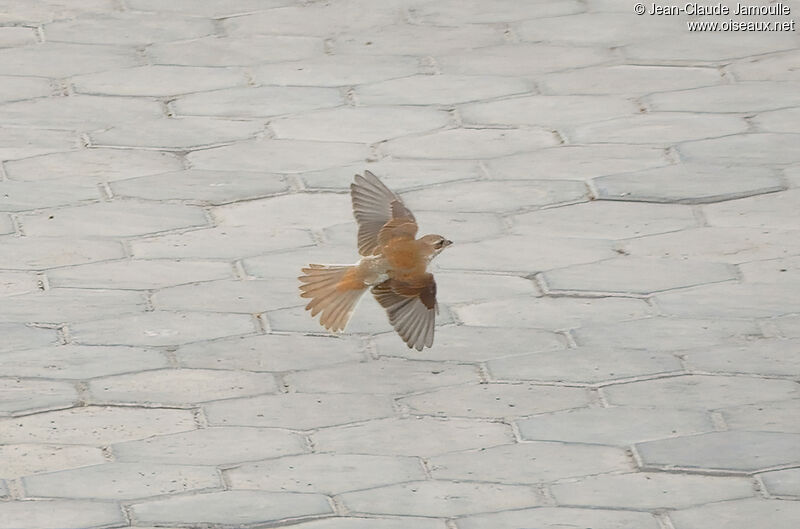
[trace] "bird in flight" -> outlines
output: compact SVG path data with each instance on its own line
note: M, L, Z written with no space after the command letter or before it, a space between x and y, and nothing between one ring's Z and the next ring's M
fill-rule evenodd
M438 312L435 277L426 270L430 261L453 242L439 235L431 234L415 239L418 227L414 216L397 195L390 190L369 170L363 176L357 174L350 188L354 215L358 224L358 250L362 257L356 265L329 265L311 264L301 270L305 274L299 277L301 297L311 299L305 308L314 316L321 313L320 322L326 329L337 333L345 328L360 298L368 288L388 314L389 320L395 330L409 347L419 351L433 345L435 317Z

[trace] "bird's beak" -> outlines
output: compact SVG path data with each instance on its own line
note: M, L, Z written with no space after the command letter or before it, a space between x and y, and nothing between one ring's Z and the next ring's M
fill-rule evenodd
M445 248L453 244L454 243L450 240L444 240L443 243L443 248Z

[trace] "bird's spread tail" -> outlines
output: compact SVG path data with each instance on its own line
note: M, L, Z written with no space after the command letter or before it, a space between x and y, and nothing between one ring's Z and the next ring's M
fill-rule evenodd
M321 312L320 322L325 328L335 332L343 330L346 326L359 300L368 287L357 276L358 269L354 266L312 264L302 269L303 275L298 278L301 282L301 298L312 298L305 308L311 311L312 318Z

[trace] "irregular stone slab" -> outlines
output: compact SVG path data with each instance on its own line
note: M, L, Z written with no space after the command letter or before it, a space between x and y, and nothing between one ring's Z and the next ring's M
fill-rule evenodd
M473 75L527 76L594 65L606 62L611 58L610 52L604 49L555 46L540 43L534 44L520 43L485 47L441 55L436 58L442 73Z
M545 351L564 348L565 344L562 338L554 333L530 329L516 328L511 332L506 328L496 328L464 326L439 328L436 332L436 346L425 353L425 360L450 360L462 362L479 362L501 356L526 352ZM420 353L408 348L389 334L376 337L375 341L379 355L389 357L420 358Z
M119 95L163 97L244 85L244 76L237 68L215 68L211 67L151 65L103 72L74 77L72 81L76 92L90 94ZM125 78L125 83L119 83L120 78Z
M112 149L93 149L56 153L8 162L4 165L6 172L11 179L22 181L35 181L55 179L90 184L94 184L140 176L164 173L181 169L182 165L176 157L169 153Z
M0 416L11 416L45 410L71 407L79 399L74 384L66 382L61 382L31 379L12 379L0 379Z
M787 284L793 283L798 271L800 271L800 256L795 256L782 259L765 260L739 264L738 267L746 283L751 283Z
M511 298L504 300L486 302L464 307L456 310L460 320L467 325L476 325L498 327L506 326L512 321L516 327L535 328L549 330L562 330L601 324L609 324L644 317L652 312L644 300L627 298L561 298Z
M63 43L45 42L29 47L0 49L0 74L20 76L45 76L53 78L66 78L75 75L100 72L114 68L122 68L134 66L138 61L135 50L128 47L119 47Z
M5 214L0 214L0 235L11 234L15 232L15 228L10 216Z
M295 140L274 140L268 139L243 142L238 142L233 145L190 153L187 157L194 168L212 170L228 170L261 171L277 173L298 173L323 169L339 165L364 161L370 154L366 146L354 143L332 142L315 142ZM313 152L315 156L309 156L309 152Z
M610 404L662 407L716 409L731 406L791 398L796 397L798 390L791 381L783 380L722 376L688 375L682 376L623 384L608 387L603 390Z
M748 131L747 123L739 117L722 115L672 112L653 112L614 119L578 126L569 136L570 140L577 143L618 143L671 145L692 140L698 140L742 133Z
M770 132L795 133L800 133L800 128L797 124L797 120L800 113L800 109L796 108L790 109L783 109L762 114L756 117L754 121L759 130Z
M259 83L270 85L327 87L350 86L409 76L418 73L418 63L416 58L399 56L360 56L356 62L351 56L333 55L295 62L285 62L261 65L253 68L254 79Z
M0 503L0 528L5 529L83 529L89 527L110 527L127 523L119 506L113 503L106 503L87 501L63 500L54 501L5 501Z
M51 185L53 184L5 181L0 183L0 211L8 211L17 212L71 204L100 199L98 187L87 185ZM30 235L37 235L35 232Z
M315 171L302 174L301 178L309 188L329 190L349 191L350 184L353 180L353 175L360 174L367 169L378 175L387 186L396 192L409 188L413 188L451 181L481 178L483 174L477 162L468 160L408 160L389 158L385 158L375 162L352 164L319 171Z
M277 490L299 492L317 492L330 495L354 490L371 488L396 483L426 479L421 464L418 458L393 456L359 455L326 453L295 456L254 463L245 464L224 472L233 489Z
M396 157L419 158L438 158L471 159L494 158L543 147L553 146L558 142L550 131L538 129L451 129L420 136L399 138L389 141L380 148L388 154Z
M594 508L588 509L557 507L541 507L539 508L494 513L471 516L458 520L457 525L459 529L483 529L487 527L498 529L519 529L533 524L544 527L550 526L555 527L561 525L578 529L625 529L634 527L642 529L657 529L661 526L651 514L630 511L604 510Z
M490 383L476 386L468 385L446 388L400 399L399 402L409 407L412 413L452 417L507 417L529 415L587 406L589 402L589 395L586 389L550 386L537 386L533 384L512 384Z
M576 482L551 485L552 494L558 504L606 507L621 507L632 509L686 508L694 505L732 499L752 497L754 493L749 479L744 477L724 477L642 472L630 474L591 476Z
M37 43L37 37L34 28L16 27L4 27L0 29L0 47L14 47Z
M245 336L209 342L203 342L182 346L175 353L181 366L220 369L241 369L251 371L289 371L316 368L339 363L363 359L362 348L358 339L345 336L338 337L333 336L267 335Z
M248 226L254 224L262 226L280 223L280 227L293 228L322 228L352 219L352 209L350 197L344 194L322 193L304 193L302 194L291 194L222 206L215 208L214 214L220 225L231 226ZM309 218L308 211L316 211L314 218Z
M298 249L283 251L278 253L256 257L247 258L242 261L245 270L249 278L260 279L279 279L296 280L301 272L301 268L311 263L325 264L324 263L334 264L338 263L351 264L358 262L359 258L355 243L351 241L345 245L330 245L326 244L315 246L308 246Z
M679 153L687 159L699 161L708 163L754 165L790 164L800 162L800 151L793 148L797 142L796 135L767 133L748 133L691 142L678 146Z
M544 3L541 8L533 9L528 5L518 3L511 0L500 0L490 6L478 0L469 0L462 2L458 0L447 0L430 5L422 4L414 8L414 18L428 24L445 25L456 23L461 24L515 22L522 19L552 17L581 12L581 4L570 0Z
M439 479L492 481L519 484L532 484L601 473L630 470L631 464L624 450L612 447L540 442L503 445L481 450L477 452L461 452L431 458L428 463L433 479Z
M676 529L701 529L712 524L724 524L725 528L736 529L745 529L756 526L765 520L769 520L770 527L774 529L792 529L796 524L797 519L800 514L800 506L797 502L787 501L766 500L753 498L745 500L721 502L670 513L669 517Z
M369 454L388 455L404 455L425 457L462 450L482 448L508 443L513 441L510 429L505 424L465 419L456 419L444 420L427 417L418 418L394 418L324 429L312 434L312 439L318 451L338 451Z
M649 469L664 469L679 468L720 470L748 472L783 465L794 464L800 461L800 434L790 434L763 432L724 431L679 438L654 441L636 445L636 449L641 459L643 467Z
M2 322L0 325L0 333L4 337L0 344L0 353L5 353L31 349L48 345L54 345L58 340L58 332L54 329L50 329L30 327L26 325L15 323L8 323Z
M164 312L159 311L83 323L71 327L72 335L76 343L91 345L174 345L255 332L253 323L249 316L230 314Z
M542 276L548 291L613 292L624 292L644 294L692 286L729 281L738 278L732 266L720 263L693 262L671 259L646 259L626 257L543 272ZM726 283L723 287L726 292L731 285ZM674 294L684 299L683 292ZM664 298L669 298L671 294L664 294ZM707 316L707 314L698 314L698 316Z
M512 155L487 161L488 172L495 179L531 179L580 180L618 173L637 172L654 167L659 167L669 163L664 156L664 150L648 146L611 144L598 144L594 145L565 145Z
M352 9L359 9L357 4L347 9L325 4L302 6L295 5L267 10L225 20L225 26L231 36L273 34L286 34L309 35L324 37L335 35L348 30L360 30L394 23L401 17L401 9L397 4L390 2L364 13L361 17L352 16Z
M564 411L517 421L522 438L526 440L543 440L624 446L637 442L680 436L713 431L714 427L708 414L700 411L687 410L622 407L596 408Z
M299 298L298 282L296 280L244 281L225 280L190 284L164 289L152 296L153 307L162 310L175 310L241 313L253 314L285 307L295 306L304 301Z
M248 172L209 171L190 169L185 171L180 171L129 179L112 183L111 188L114 195L143 198L153 200L187 200L217 205L242 200L247 200L288 191L288 186L284 178L278 175L264 173Z
M289 394L269 395L240 399L233 399L207 404L204 408L210 424L222 426L226 425L276 427L304 430L389 416L393 413L390 398L366 394L354 394L346 395L332 394L293 393Z
M649 96L645 100L655 111L717 112L724 113L743 113L756 112L800 105L800 94L796 89L796 84L771 80L767 82L757 82L729 84L663 93Z
M134 98L114 98L86 95L75 95L66 98L62 97L43 98L13 103L3 107L3 112L8 114L8 123L23 126L72 131L111 127L120 123L136 123L139 127L144 120L163 118L162 110L157 101Z
M34 238L23 237L4 240L0 254L0 268L10 269L41 270L54 267L74 265L126 257L120 242L112 241L71 239L63 238Z
M576 181L530 181L513 180L507 181L461 182L446 183L432 188L404 193L403 198L411 210L444 210L468 212L507 212L522 208L538 207L560 203L577 201L586 199L587 191L584 183Z
M783 336L791 338L800 338L800 316L787 316L779 319L775 320L777 326Z
M764 39L756 32L737 34L714 32L686 32L677 37L673 29L670 35L642 40L622 49L623 56L629 60L635 62L678 64L689 64L693 65L718 62L736 58L747 57L795 48L791 33L781 34L773 34L771 39Z
M784 52L742 59L733 62L729 67L730 71L739 79L744 81L749 80L754 80L758 81L767 80L800 80L800 76L795 66L800 62L800 54L795 50L789 50Z
M793 189L785 191L709 205L703 209L710 226L745 226L761 228L796 229L800 222L800 214L795 207L800 199L800 189Z
M777 316L800 311L800 302L785 285L735 284L705 285L691 289L659 294L654 298L657 304L665 314L686 317L711 318L751 318Z
M775 496L794 497L800 496L800 469L794 468L790 469L765 473L759 475L766 488L768 493Z
M708 165L704 164L685 163L631 173L600 177L593 180L598 192L598 198L605 200L682 203L694 204L715 202L779 191L784 188L784 184L772 170L762 167Z
M177 405L276 392L277 388L274 378L270 374L233 371L191 369L166 369L99 378L89 382L89 391L95 401L106 403L114 402L127 403L173 404Z
M230 66L243 66L267 62L291 61L324 55L323 39L298 36L255 35L247 38L220 38L216 36L187 41L160 43L147 47L147 55L152 58L154 64L225 67ZM196 12L195 6L193 5L186 10Z
M172 105L178 115L191 116L210 116L252 118L257 117L267 117L302 112L343 105L344 101L339 91L333 88L265 86L261 87L236 88L186 95L174 101Z
M593 201L546 209L511 216L514 224L513 233L532 236L557 236L604 239L621 239L680 230L684 228L697 226L697 222L690 207L683 206Z
M440 105L460 103L529 92L530 88L523 80L513 78L451 75L418 75L370 84L356 88L355 94L359 103L367 105Z
M2 473L3 478L15 478L44 472L48 472L99 464L106 462L102 450L96 447L73 445L43 444L12 444L0 446L0 457L4 461Z
M538 80L538 84L547 94L579 94L592 95L615 94L626 95L637 94L641 95L657 92L664 92L674 90L683 90L722 83L722 77L716 68L684 67L665 67L661 66L621 64L622 65L601 66L549 74L544 76Z
M370 516L369 518L353 517L343 517L329 518L298 524L296 529L406 529L410 522L415 529L445 529L444 521L427 518L406 517L398 518L378 518Z
M173 494L221 486L220 479L214 467L132 463L107 463L82 468L51 473L40 474L23 478L23 485L29 496L40 497L57 497L110 499L130 499L167 494Z
M211 427L183 433L156 436L145 439L116 444L111 448L117 461L136 463L145 462L159 464L201 465L213 465L230 464L302 453L308 450L302 437L296 434L276 429L243 427Z
M163 524L250 524L274 522L291 518L333 513L325 496L317 494L310 494L252 491L223 491L187 496L178 496L131 505L131 511L139 522Z
M28 293L36 291L40 288L40 280L36 274L27 272L16 272L10 271L8 272L0 272L0 297L11 296Z
M145 438L153 435L192 430L196 428L192 412L188 410L130 408L120 407L105 407L89 406L32 415L24 417L0 421L0 433L6 443L55 443L104 445L116 442Z
M507 275L477 274L453 272L437 272L435 278L437 285L437 299L446 304L465 303L472 303L494 298L504 298L516 295L537 296L539 293L531 280L516 276Z
M212 18L221 18L275 8L286 4L285 0L239 0L235 5L231 5L227 0L207 0L199 4L193 0L177 0L168 3L164 3L157 0L130 0L129 9L181 14L190 13L194 16L202 16Z
M185 283L225 279L232 277L232 270L228 263L221 262L172 259L149 259L147 260L123 260L89 264L71 267L66 267L48 271L48 281L51 287L93 288L110 288L140 290L158 289Z
M433 388L478 381L478 372L472 367L425 361L419 362L397 359L382 359L377 361L341 364L331 367L320 368L287 375L285 379L286 383L298 392L342 393L403 394Z
M674 33L678 23L666 17L650 17L644 22L629 24L617 14L607 13L580 13L569 16L527 20L515 25L515 30L523 41L538 42L542 41L590 47L618 47L629 43L643 41ZM595 27L595 31L589 30Z
M796 399L776 402L763 403L727 408L720 410L728 426L733 429L782 432L800 433L800 426L795 419L800 411L800 401Z
M0 82L3 86L0 89L0 102L8 102L52 95L53 88L48 79L32 77L24 77L4 76ZM2 30L21 30L32 33L31 29L25 28L6 27ZM0 30L0 42L3 38Z
M430 108L377 107L363 108L344 107L335 109L310 112L300 115L278 118L270 122L270 126L278 139L289 139L327 141L344 141L362 143L373 143L399 137L440 129L450 123L450 113Z
M128 372L150 370L169 366L167 360L159 351L128 347L84 346L72 345L59 345L6 353L0 356L0 372L7 376L75 379L90 378Z
M640 350L631 350L612 348L579 347L575 349L510 356L489 360L487 366L492 377L499 380L520 380L583 383L594 383L631 377L679 371L683 369L677 358L671 355Z
M214 27L211 20L194 17L181 17L173 14L168 18L156 14L134 13L122 13L111 16L104 16L90 19L66 20L47 24L44 29L48 42L73 42L91 44L144 45L156 42L201 37L214 32ZM131 32L129 27L138 27L137 31Z
M0 132L0 161L7 161L56 152L72 150L77 147L77 133L69 131L20 128L12 128L4 127ZM2 182L4 188L13 184L10 182ZM52 194L58 190L51 190Z
M89 133L92 146L112 146L179 151L215 146L252 138L263 131L263 124L255 121L213 119L202 117L186 117L174 119L157 119L145 124L140 123L119 125L101 131Z
M638 113L638 107L632 102L624 98L608 96L597 96L533 95L496 101L473 103L460 108L463 122L473 124L510 125L533 125L552 129L575 126Z
M503 44L503 33L496 28L489 26L474 25L459 27L427 26L391 24L379 29L375 26L340 36L334 39L334 45L337 53L363 55L425 55L434 50L439 54L457 52L467 49Z

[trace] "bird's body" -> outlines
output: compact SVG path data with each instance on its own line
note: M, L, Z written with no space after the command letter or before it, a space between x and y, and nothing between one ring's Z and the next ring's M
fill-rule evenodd
M436 311L436 284L427 267L431 260L452 243L438 235L429 235L416 239L417 226L415 218L398 197L370 172L366 171L364 176L356 175L351 191L354 213L359 225L358 242L361 259L356 265L311 265L303 269L304 275L300 277L302 297L312 298L305 308L314 316L321 312L320 323L329 330L339 331L345 328L360 297L369 288L387 312L392 325L408 346L419 349L432 346Z

